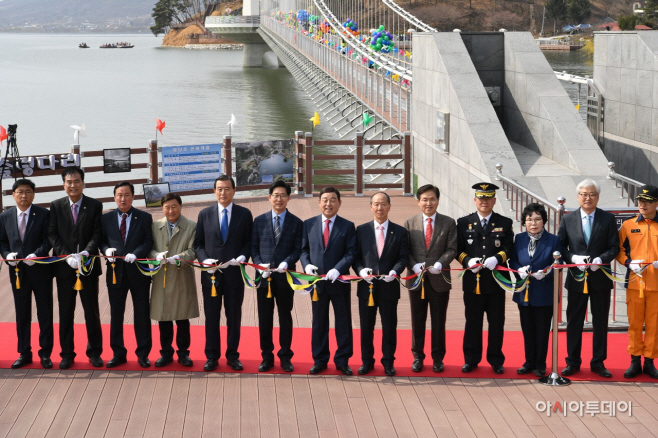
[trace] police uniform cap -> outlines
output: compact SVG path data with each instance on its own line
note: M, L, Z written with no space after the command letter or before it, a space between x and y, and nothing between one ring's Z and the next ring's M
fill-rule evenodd
M651 185L645 185L640 187L638 191L638 195L636 196L636 200L645 200L653 203L654 202L658 201L658 187Z
M475 198L492 198L496 196L496 191L500 188L494 184L485 182L480 182L473 185L472 188L475 189Z

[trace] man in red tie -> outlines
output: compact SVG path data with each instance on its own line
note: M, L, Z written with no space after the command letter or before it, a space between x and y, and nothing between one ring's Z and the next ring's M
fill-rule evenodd
M408 235L410 250L407 266L409 274L420 274L424 269L423 280L413 289L415 278L408 280L407 285L409 289L410 306L412 315L412 351L414 358L411 371L418 372L423 370L425 357L424 348L428 305L431 316L431 354L433 362L433 372L444 372L443 360L446 353L445 332L446 317L451 285L445 279L441 271L444 269L449 270L449 266L457 253L457 234L455 221L450 217L437 213L440 194L438 187L428 184L417 189L416 196L421 213L406 220L405 225Z
M320 191L319 206L322 214L304 221L302 236L302 247L300 259L306 273L310 275L324 275L324 280L316 284L317 300L312 302L312 352L314 363L309 374L316 374L326 369L330 357L329 344L329 304L332 304L334 311L337 349L333 359L336 367L343 375L352 375L348 362L353 353L353 344L351 310L350 284L336 281L339 276L348 274L356 253L356 235L353 223L337 215L341 204L339 191L332 187L326 187ZM310 296L316 296L315 291Z

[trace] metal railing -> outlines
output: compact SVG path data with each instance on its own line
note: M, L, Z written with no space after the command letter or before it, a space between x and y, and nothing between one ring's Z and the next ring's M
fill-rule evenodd
M615 186L621 189L621 196L622 198L626 197L627 201L627 206L637 206L637 202L635 199L638 193L639 188L645 184L638 181L619 174L614 171L615 163L611 161L608 164L609 170L607 178L610 179L615 180Z
M205 18L205 26L214 25L246 24L255 25L260 25L260 15L240 16L229 15L227 16L209 16Z

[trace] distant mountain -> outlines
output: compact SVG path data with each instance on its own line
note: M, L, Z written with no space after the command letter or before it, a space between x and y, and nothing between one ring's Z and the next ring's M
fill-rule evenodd
M105 23L119 20L123 21L137 19L143 21L150 18L153 8L157 0L0 0L0 27L59 25L78 25L82 23Z

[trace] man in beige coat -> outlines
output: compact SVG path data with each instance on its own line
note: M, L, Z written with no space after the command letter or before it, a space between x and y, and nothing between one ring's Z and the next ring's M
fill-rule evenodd
M171 192L162 197L162 206L165 217L154 222L152 228L154 245L149 257L154 258L164 264L158 273L154 276L151 294L150 313L151 319L159 321L161 352L161 356L155 363L155 367L163 367L173 361L174 350L172 346L174 334L173 321L176 321L177 329L176 342L177 346L178 362L184 366L192 366L193 362L189 357L190 335L190 319L199 316L195 274L192 267L183 262L183 260L191 261L195 259L193 244L196 230L196 223L182 216L182 201L179 195Z
M405 227L408 231L410 251L407 268L409 273L420 273L423 268L430 268L424 275L424 284L409 290L412 325L412 351L414 358L411 371L419 372L423 369L425 356L424 349L428 305L431 316L431 352L434 372L444 372L443 360L446 353L445 331L446 317L451 285L443 277L442 269L446 269L445 274L450 277L449 266L457 254L457 233L455 221L450 217L437 213L439 203L440 191L435 185L424 185L417 190L416 196L421 213L406 220ZM411 288L414 280L408 280L407 287Z

